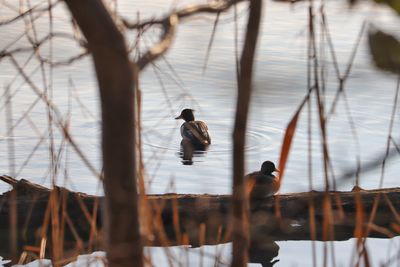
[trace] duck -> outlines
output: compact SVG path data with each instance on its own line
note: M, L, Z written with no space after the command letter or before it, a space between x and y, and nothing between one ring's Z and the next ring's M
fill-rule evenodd
M208 132L208 126L202 121L196 121L193 113L194 109L186 108L182 110L180 115L174 119L183 119L185 122L181 125L180 130L182 138L182 144L191 144L194 148L199 149L203 149L211 144L211 140L210 135Z
M250 194L250 199L254 199L268 197L274 195L279 189L279 177L274 176L273 172L281 172L275 166L275 164L271 161L264 161L261 166L261 169L246 175L248 187L248 191Z

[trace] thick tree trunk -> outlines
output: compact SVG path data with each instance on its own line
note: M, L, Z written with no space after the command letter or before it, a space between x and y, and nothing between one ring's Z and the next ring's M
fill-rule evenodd
M92 55L100 90L102 115L102 149L104 173L104 184L106 213L104 215L106 230L107 255L110 266L143 266L142 247L139 226L137 200L137 192L135 175L134 122L134 85L133 74L123 36L118 30L101 0L64 0L88 42L89 49Z
M231 267L240 267L247 266L248 259L247 254L249 246L249 213L248 200L246 194L246 182L244 176L244 167L245 157L244 152L247 121L249 106L250 102L254 59L261 17L262 0L250 0L250 10L244 46L242 52L238 74L238 91L236 111L235 122L233 134L233 193L232 197L233 223L232 236L233 240L232 259Z

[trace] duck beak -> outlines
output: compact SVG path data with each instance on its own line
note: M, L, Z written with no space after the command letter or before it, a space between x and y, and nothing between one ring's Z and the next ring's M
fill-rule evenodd
M182 119L182 115L179 115L179 116L174 119Z

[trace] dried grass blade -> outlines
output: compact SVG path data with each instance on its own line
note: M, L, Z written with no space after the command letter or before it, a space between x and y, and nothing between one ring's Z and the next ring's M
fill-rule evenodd
M322 236L324 241L331 240L333 240L334 236L333 235L333 224L332 209L331 198L328 192L324 192L323 203L323 229Z
M100 199L96 198L93 205L93 209L91 219L92 217L91 223L90 234L88 248L89 252L92 251L94 241L98 241L99 237L97 230L96 224L98 212L99 204L99 200Z
M15 177L15 158L15 149L13 137L13 131L11 130L12 126L13 117L12 104L12 99L10 93L10 88L7 86L5 89L5 98L6 96L5 104L6 108L5 112L5 116L7 132L9 138L7 138L7 145L8 157L9 171L11 176ZM17 192L14 188L10 193L8 202L10 211L9 222L11 227L9 234L9 245L11 258L15 263L17 260L17 247L18 243L17 214Z
M280 186L281 185L284 173L292 142L295 132L297 124L298 119L301 111L307 101L308 101L311 90L309 92L297 110L294 116L293 116L286 129L281 150L279 164L279 168L280 172L278 178L277 190L279 190ZM280 210L279 195L277 195L275 201L275 214L277 218L281 218Z
M309 202L309 218L310 238L312 241L312 250L313 262L313 266L315 267L317 266L317 262L316 255L317 257L316 250L316 246L315 242L316 238L316 223L315 214L316 216L315 209L315 204L313 195L310 195Z
M47 237L43 237L41 240L40 247L39 259L44 259L46 250L47 241Z
M70 230L77 243L78 252L79 250L80 252L83 247L83 241L80 237L79 234L72 221L68 214L65 212L63 215Z
M96 224L87 207L86 206L86 205L82 199L78 194L74 194L80 207L87 221L91 226L92 230L97 237L98 233L97 229Z
M383 194L385 200L390 209L394 216L398 224L399 222L400 224L400 216L392 202L389 198L387 194Z
M356 211L354 235L355 238L357 238L357 247L359 247L361 243L362 239L365 235L364 230L365 214L361 196L359 192L355 192L355 197L354 195L356 206Z
M174 230L176 235L176 239L178 242L178 243L182 241L182 236L179 217L178 203L177 198L173 198L175 199L172 199L172 203L173 219Z
M337 208L339 212L339 219L342 220L345 218L345 214L342 203L341 196L340 198L340 193L336 191L334 194L335 201Z
M63 245L60 241L60 230L59 209L59 196L58 191L57 189L53 189L50 193L50 201L49 201L51 217L52 249L52 259L55 261L59 261L62 257Z
M367 226L372 230L382 234L388 237L389 238L391 238L395 236L395 234L391 231L388 229L384 227L379 226L375 224L372 223Z

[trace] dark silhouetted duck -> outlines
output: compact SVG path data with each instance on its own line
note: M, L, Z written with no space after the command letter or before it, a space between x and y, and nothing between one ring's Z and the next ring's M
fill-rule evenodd
M270 161L266 161L262 163L261 170L246 175L248 183L248 189L250 192L250 198L252 199L257 198L261 198L274 195L279 189L279 178L274 175L273 176L273 172L279 172L274 163Z
M194 146L195 149L204 149L211 143L211 139L209 134L207 125L201 121L196 121L194 117L193 110L191 109L183 109L180 115L174 119L181 119L185 120L180 129L182 138L182 143L184 144L189 143Z

